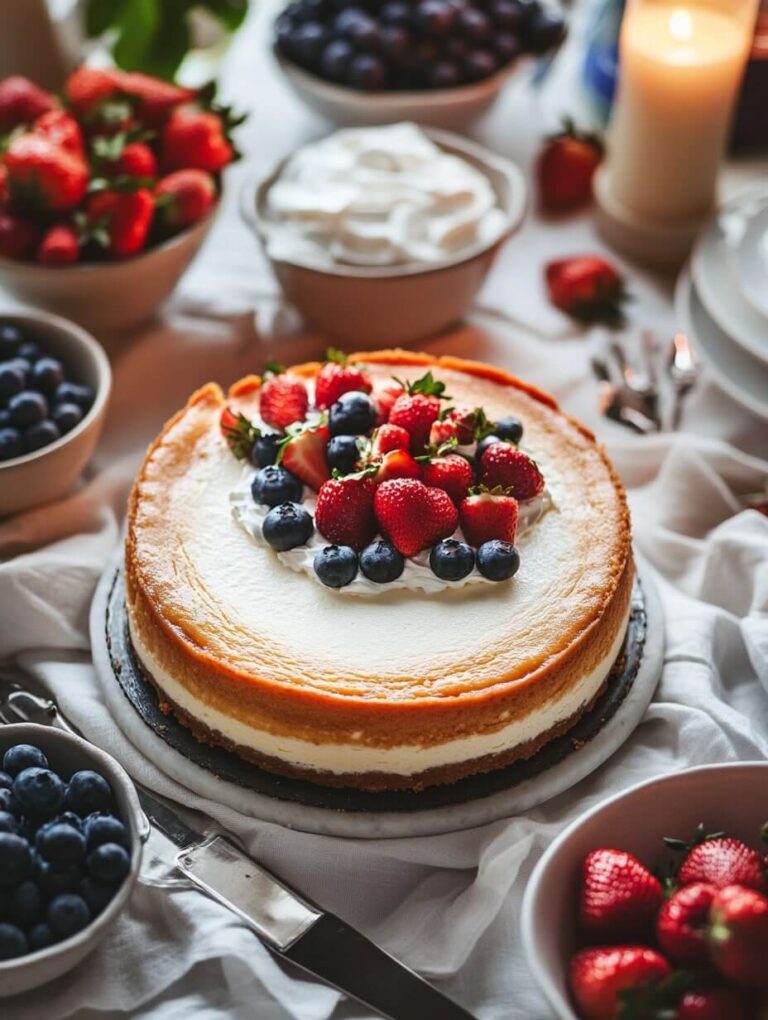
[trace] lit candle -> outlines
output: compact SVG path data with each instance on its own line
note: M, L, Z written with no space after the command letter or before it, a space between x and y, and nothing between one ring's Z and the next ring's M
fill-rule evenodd
M733 108L751 41L758 0L630 0L621 30L619 88L609 135L609 158L603 173L602 190L610 193L609 204L625 212L629 221L650 221L661 225L687 222L707 216L715 203L718 168L722 158Z

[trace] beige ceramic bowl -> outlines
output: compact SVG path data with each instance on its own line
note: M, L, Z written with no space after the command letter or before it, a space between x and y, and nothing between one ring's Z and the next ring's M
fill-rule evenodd
M61 360L70 379L93 388L95 399L89 411L75 428L50 445L34 452L0 463L0 518L51 502L65 495L73 486L95 449L103 424L111 388L111 372L109 362L101 346L84 329L62 318L40 312L0 311L0 319L18 324L38 339L45 352Z
M325 336L360 350L417 342L463 319L480 288L501 245L520 226L526 207L526 183L517 165L464 138L437 129L425 129L430 138L443 149L464 159L489 177L507 221L498 238L486 246L475 246L453 259L436 265L416 263L384 267L361 267L343 264L324 267L269 258L287 300L298 308L307 322ZM243 198L244 217L254 226L268 256L267 243L269 224L266 203L267 193L282 171L284 161L256 188L247 185Z
M39 987L72 969L96 948L129 900L140 870L143 847L149 833L149 825L141 809L135 789L128 775L114 758L80 738L50 727L28 724L19 724L0 727L0 756L11 746L18 743L28 743L40 747L48 758L52 768L67 778L78 769L89 768L100 772L110 783L115 794L117 813L129 830L131 838L131 869L115 896L101 913L82 931L55 945L19 958L0 962L0 997L12 996Z
M202 220L176 236L132 258L119 261L54 267L0 258L0 284L22 302L69 318L92 331L121 331L135 326L148 319L169 296L206 238L215 217L215 210Z
M276 53L275 59L287 82L300 99L309 107L339 126L366 126L386 124L407 120L424 125L460 131L485 112L496 100L507 81L523 66L530 63L530 58L522 57L480 82L445 89L377 92L366 92L328 82L305 70Z
M663 836L690 837L701 822L709 832L722 830L757 847L760 829L768 814L768 761L705 766L667 775L638 784L597 805L570 825L548 848L529 880L522 907L522 939L529 966L558 1020L578 1020L568 990L568 961L576 949L575 930L579 876L584 857L595 848L610 847L630 851L651 867L664 858Z

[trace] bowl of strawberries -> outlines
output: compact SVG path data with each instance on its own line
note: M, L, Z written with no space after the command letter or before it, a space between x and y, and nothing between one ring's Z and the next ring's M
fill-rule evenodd
M214 104L212 89L192 90L139 73L81 67L65 81L61 101L21 76L0 80L0 134L6 139L0 158L0 283L18 299L63 315L92 330L120 330L146 320L171 292L210 231L219 200L222 171L237 155L228 133L236 123L229 111Z
M768 1015L768 849L768 761L698 767L642 783L598 805L574 822L550 846L531 876L522 909L522 939L530 968L558 1018L565 1020L655 1020L757 1020Z

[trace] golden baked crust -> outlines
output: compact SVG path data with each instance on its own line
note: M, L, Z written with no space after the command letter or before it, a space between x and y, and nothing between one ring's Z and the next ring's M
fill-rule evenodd
M349 743L351 733L359 747L437 746L450 740L492 733L559 700L601 666L626 622L633 577L629 518L623 489L606 455L588 430L561 412L553 398L501 371L479 363L394 350L353 356L375 373L415 377L429 367L450 383L454 398L484 404L492 416L517 412L525 422L527 440L553 487L556 509L537 525L523 552L523 567L513 583L479 591L446 591L437 598L418 591L367 599L345 598L289 572L229 522L226 485L234 462L219 433L218 419L226 398L212 383L195 393L151 446L131 494L126 545L126 584L131 628L151 657L199 703L269 734L318 743ZM226 403L255 410L261 380L251 375L231 386ZM471 760L451 767L448 779L505 763L542 745L537 736L529 745L490 764ZM432 776L375 778L376 788L446 781L445 771ZM352 642L357 634L376 645L368 656ZM296 764L275 761L265 767L296 774ZM321 366L310 362L292 370L310 378ZM415 619L424 630L425 650L409 627ZM209 520L216 538L209 541L199 534ZM569 721L574 722L595 697L589 696ZM280 612L270 615L270 595L277 597ZM394 628L385 641L376 638L377 629ZM349 775L344 781L366 786L366 779ZM232 593L218 569L232 574ZM237 599L258 601L263 613ZM295 605L297 620L284 621ZM190 724L190 712L176 706Z

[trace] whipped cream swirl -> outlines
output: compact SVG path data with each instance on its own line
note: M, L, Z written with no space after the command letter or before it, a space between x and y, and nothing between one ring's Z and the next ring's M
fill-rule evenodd
M364 266L394 266L409 263L440 264L475 246L490 244L502 237L507 221L488 177L465 160L442 150L414 124L404 123L381 127L342 130L299 150L287 163L268 192L266 226L268 254L274 259L325 266L336 263Z

